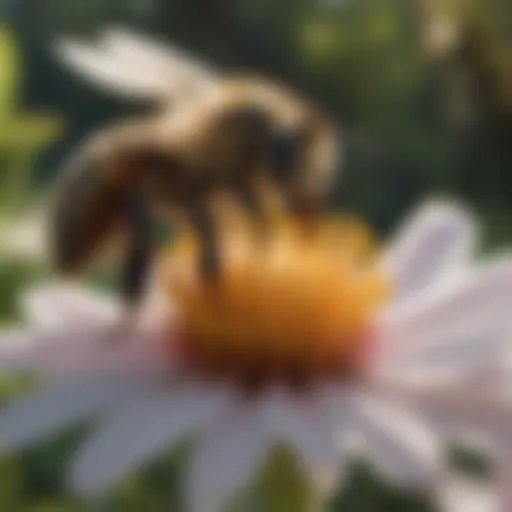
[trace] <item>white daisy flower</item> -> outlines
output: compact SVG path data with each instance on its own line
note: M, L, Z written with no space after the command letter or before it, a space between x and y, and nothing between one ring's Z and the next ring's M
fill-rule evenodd
M104 329L116 320L120 306L112 300L77 288L50 286L29 293L23 301L33 328L4 336L0 359L3 371L30 369L50 380L48 387L7 407L0 413L0 451L10 451L41 440L70 425L96 415L102 420L71 462L70 477L72 488L86 495L104 492L130 473L187 436L193 438L194 451L188 467L186 494L187 511L200 512L222 510L262 467L270 448L283 443L292 449L305 476L327 493L341 480L352 453L363 451L395 485L439 489L446 476L442 453L450 422L476 422L485 416L488 422L505 424L512 416L505 400L469 400L460 384L477 376L491 356L501 354L506 345L508 303L512 300L512 257L506 256L478 263L473 261L477 230L469 214L449 202L435 201L423 205L404 225L381 256L369 250L363 230L346 221L326 226L309 245L291 226L279 227L270 247L258 253L243 230L227 230L222 242L224 269L221 285L214 289L196 279L194 243L179 241L163 262L144 322L116 343L105 343Z

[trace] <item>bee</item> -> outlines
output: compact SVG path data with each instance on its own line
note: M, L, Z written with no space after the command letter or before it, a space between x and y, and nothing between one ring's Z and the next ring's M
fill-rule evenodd
M111 29L104 32L96 44L86 44L69 40L58 43L57 50L63 62L95 85L130 98L154 102L154 111L136 118L124 120L95 134L75 151L67 162L56 194L51 222L52 245L56 268L62 274L73 275L89 263L106 245L120 228L126 233L127 245L121 272L121 294L128 305L137 305L142 296L154 246L152 231L156 216L162 212L170 215L177 210L185 215L201 241L200 269L204 279L217 280L221 269L216 233L208 198L218 190L227 191L241 201L263 232L267 223L262 199L255 184L258 179L269 179L276 187L287 206L307 225L313 225L323 206L336 167L338 150L337 128L332 120L311 103L278 83L260 76L238 75L219 72L174 47L122 29Z

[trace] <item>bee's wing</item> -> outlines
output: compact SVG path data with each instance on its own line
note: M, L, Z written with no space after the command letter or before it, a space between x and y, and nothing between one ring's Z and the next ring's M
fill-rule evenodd
M83 43L72 40L63 40L57 43L56 50L61 60L69 67L96 85L116 94L133 99L173 102L180 101L194 93L200 94L217 82L217 73L183 51L145 35L140 35L126 29L112 28L104 31L93 43Z

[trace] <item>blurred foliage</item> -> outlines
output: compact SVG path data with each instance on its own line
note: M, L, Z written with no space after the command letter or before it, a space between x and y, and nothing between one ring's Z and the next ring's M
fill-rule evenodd
M5 0L0 6L0 214L16 214L38 201L58 173L63 156L87 133L118 116L138 111L138 106L118 102L91 88L60 66L50 51L55 38L64 33L90 35L104 24L121 23L164 36L229 69L255 67L281 78L318 100L342 125L346 158L333 194L333 208L353 209L365 215L381 233L386 233L420 196L437 192L456 195L473 205L486 227L486 245L494 247L512 242L512 172L512 2L505 0L221 0ZM0 509L9 512L161 512L181 509L179 491L184 452L165 454L147 470L131 477L117 492L95 503L78 503L65 492L65 461L87 430L80 428L0 462ZM358 463L349 476L348 489L333 500L330 509L364 512L428 512L423 496L401 493L386 486L368 467ZM16 297L23 287L47 275L44 266L11 260L0 263L0 320L4 323L20 319ZM448 24L458 35L448 45L428 38ZM19 382L0 382L0 391L3 398L20 392ZM456 464L479 468L481 464L458 451ZM477 114L470 116L453 115L454 106ZM65 134L61 118L48 112L59 112L70 124ZM108 284L112 276L97 274L95 281Z
M5 24L0 26L0 161L1 165L0 184L0 204L4 212L12 213L13 208L26 205L31 197L29 175L33 170L32 166L35 156L50 143L56 140L61 131L62 123L56 116L48 114L28 114L20 109L20 93L22 89L22 70L15 39L10 29Z
M433 507L429 505L425 497L418 493L408 492L410 493L400 492L394 488L382 482L372 469L363 463L357 463L353 468L348 483L347 490L334 499L333 506L333 510L340 511L351 510L374 512L434 512Z
M7 261L3 260L0 266L0 325L15 321L20 320L20 312L16 298L20 290L32 284L46 275L45 270L36 266L11 260Z
M292 452L285 447L277 446L269 455L260 475L253 486L248 488L248 492L236 503L232 511L245 510L252 512L315 512L319 510L319 503L309 484L300 471L296 460Z

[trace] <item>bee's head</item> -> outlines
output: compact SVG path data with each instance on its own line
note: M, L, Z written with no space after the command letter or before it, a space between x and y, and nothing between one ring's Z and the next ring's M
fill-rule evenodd
M274 130L270 138L268 150L269 167L273 180L281 190L289 208L296 214L307 219L316 214L323 204L330 189L332 177L337 164L338 154L336 131L328 120L317 114L303 116L300 122Z
M230 105L224 112L225 126L230 126L232 137L228 138L239 146L249 148L266 170L267 174L278 188L288 207L297 214L308 216L321 205L330 189L331 181L338 159L338 148L337 131L329 117L293 91L273 81L264 78L241 76L227 82L220 95L224 106Z

